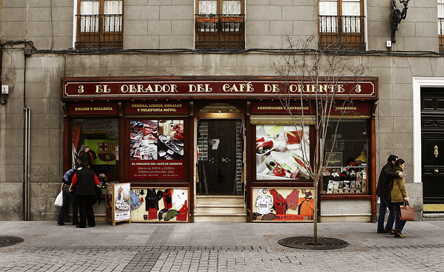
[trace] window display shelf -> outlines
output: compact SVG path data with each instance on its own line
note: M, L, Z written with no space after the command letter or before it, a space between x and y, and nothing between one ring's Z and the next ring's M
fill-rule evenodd
M324 173L322 181L322 194L369 194L368 185L368 173L367 165L361 165L359 166L347 166L339 167L335 166L331 167L326 167Z

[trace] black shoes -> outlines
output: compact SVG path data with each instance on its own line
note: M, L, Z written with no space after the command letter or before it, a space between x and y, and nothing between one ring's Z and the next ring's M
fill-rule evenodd
M64 223L58 223L58 226L62 226L66 224Z

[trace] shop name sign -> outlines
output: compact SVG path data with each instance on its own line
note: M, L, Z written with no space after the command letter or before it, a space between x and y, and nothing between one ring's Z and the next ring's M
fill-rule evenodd
M189 103L148 103L135 102L131 103L125 103L125 114L137 114L150 113L173 114L185 114L189 113Z
M169 81L161 80L132 81L128 80L92 81L78 81L70 79L62 79L62 98L68 99L91 98L113 98L120 99L124 97L185 97L208 96L216 96L220 97L227 96L275 97L285 91L288 94L296 96L312 97L318 95L336 94L336 96L345 97L349 96L373 98L377 96L377 79L373 78L365 78L362 80L342 80L332 84L327 81L316 84L312 84L311 82L293 81L284 82L279 80L274 81L270 80L250 80L246 81L242 80L216 80L218 81L210 80L194 81L173 79Z

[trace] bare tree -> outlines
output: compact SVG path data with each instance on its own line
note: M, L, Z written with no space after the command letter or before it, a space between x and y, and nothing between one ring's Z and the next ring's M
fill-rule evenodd
M279 92L279 99L283 107L291 118L294 126L299 126L303 128L308 124L314 125L316 133L314 142L309 143L315 149L311 159L309 150L302 144L303 161L308 163L301 166L313 182L315 196L319 195L319 188L325 169L329 164L332 151L335 145L338 127L340 122L353 102L353 94L364 72L362 57L354 57L354 63L349 56L341 54L339 43L318 49L311 49L316 47L315 41L317 37L313 36L295 43L291 37L285 36L289 46L288 50L282 51L281 58L272 65L277 73L283 78ZM314 246L317 246L317 225L318 219L317 214L318 208L315 200L314 205ZM324 149L328 130L333 130L332 143L328 151ZM352 83L353 87L348 86L347 90L341 87L345 77ZM293 113L295 107L302 109L298 114ZM331 120L333 111L335 115L335 123ZM307 113L304 109L311 109ZM295 84L298 89L295 91Z

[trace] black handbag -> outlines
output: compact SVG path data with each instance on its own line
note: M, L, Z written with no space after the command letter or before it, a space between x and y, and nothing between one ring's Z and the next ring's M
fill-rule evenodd
M399 220L408 221L414 221L414 210L412 206L406 204L406 202L405 200L403 204L399 206Z

